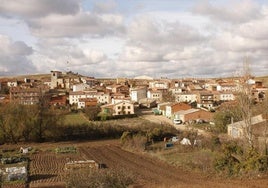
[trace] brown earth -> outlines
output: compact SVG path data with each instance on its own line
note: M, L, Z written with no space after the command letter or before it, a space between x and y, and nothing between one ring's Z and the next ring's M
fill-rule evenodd
M145 153L135 153L123 150L121 148L118 140L107 140L105 141L83 142L80 143L76 142L54 143L33 144L33 147L37 147L43 149L38 152L30 155L31 160L30 165L30 176L29 187L65 187L63 175L65 163L70 160L83 160L92 159L99 163L103 163L109 168L124 170L126 173L130 173L137 177L137 183L131 187L225 187L268 187L268 178L250 179L215 179L208 177L204 174L198 174L193 172L185 171L179 168L170 165L158 159L151 157ZM79 152L76 154L56 154L52 149L61 146L74 146L78 148ZM2 146L2 150L6 147L20 148L20 146L8 145L10 146Z

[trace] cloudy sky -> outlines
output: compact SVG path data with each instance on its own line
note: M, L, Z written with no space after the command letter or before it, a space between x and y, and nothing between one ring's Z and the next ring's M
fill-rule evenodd
M264 0L168 0L0 0L0 76L42 73L48 73L52 70L77 72L84 75L97 77L132 77L145 75L157 78L162 77L176 78L189 77L221 77L237 75L246 59L250 63L251 72L256 76L268 74L268 2Z

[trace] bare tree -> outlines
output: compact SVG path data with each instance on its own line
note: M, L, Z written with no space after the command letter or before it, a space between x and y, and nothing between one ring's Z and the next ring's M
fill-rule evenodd
M267 156L268 154L268 136L268 104L268 98L265 96L260 102L257 106L256 113L257 114L262 114L265 120L263 124L263 131L261 137L260 136L258 140L259 142L259 147L263 153L264 151Z
M239 81L239 89L237 97L237 101L240 108L241 113L243 121L244 121L243 127L244 135L250 148L252 148L254 147L254 143L252 129L252 107L254 103L253 102L251 94L251 89L252 91L251 85L249 81L252 77L251 72L250 74L249 61L247 57L246 57L243 63L243 67L242 74Z

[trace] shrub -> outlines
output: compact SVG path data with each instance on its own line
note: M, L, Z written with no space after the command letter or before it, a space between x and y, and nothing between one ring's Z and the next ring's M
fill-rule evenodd
M132 136L131 132L127 131L123 132L123 133L120 139L121 140L121 144L123 144L123 145L127 142L132 138Z
M127 131L128 132L124 132L121 138L121 142L123 147L129 149L139 151L144 151L146 149L147 137L143 135L140 133L132 135L131 133Z
M267 171L268 167L268 156L259 154L254 148L249 149L247 148L244 149L236 143L234 142L228 142L230 143L223 144L223 149L222 147L223 154L216 158L215 163L215 168L219 173L230 176L237 176L263 172Z
M219 157L215 159L215 168L219 173L228 175L229 176L237 175L239 173L242 166L240 157L241 158L243 156L243 152L242 148L236 143L234 142L230 142L222 145L222 150L223 154L219 156Z

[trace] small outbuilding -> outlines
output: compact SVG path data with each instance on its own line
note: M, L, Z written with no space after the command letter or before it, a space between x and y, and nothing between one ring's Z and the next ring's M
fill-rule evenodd
M184 123L187 122L194 120L201 120L201 119L208 122L212 121L213 117L213 113L208 111L206 111L202 109L192 109L194 108L187 110L182 110L176 113L175 114L175 119L179 119L183 121Z
M245 121L240 121L227 125L228 135L234 138L243 138L245 134L245 129L247 125L246 125ZM264 119L262 115L258 115L251 118L251 120L252 132L256 138L257 137L262 136L262 133L264 133L266 128L265 121L266 123L266 119Z

